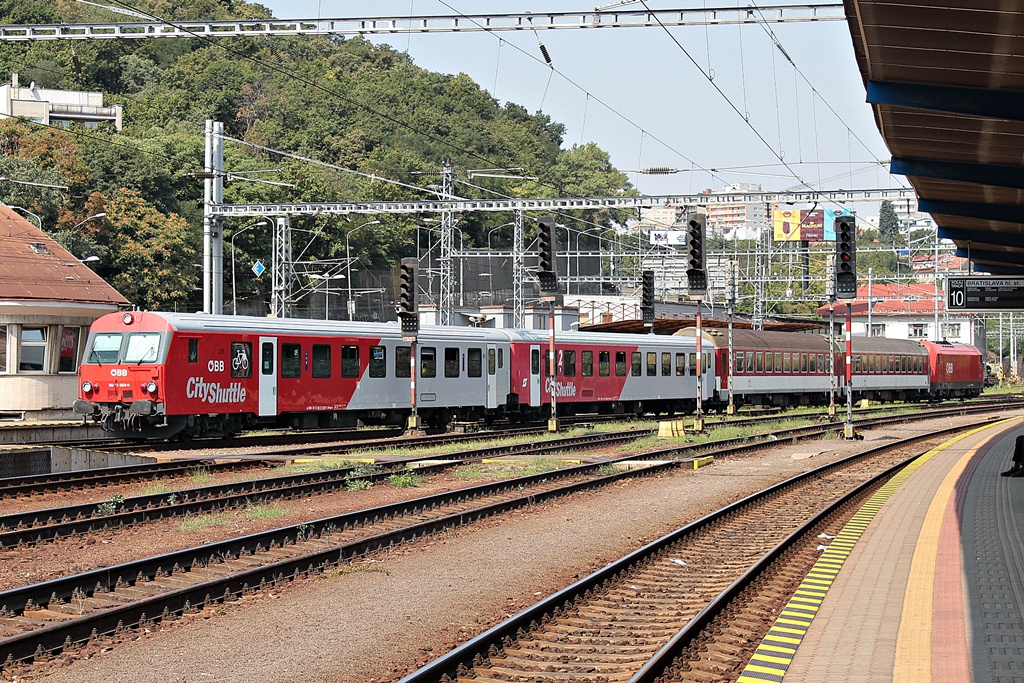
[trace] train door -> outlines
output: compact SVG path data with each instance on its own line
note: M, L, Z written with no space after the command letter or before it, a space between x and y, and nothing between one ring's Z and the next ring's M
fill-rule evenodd
M498 402L497 370L496 366L497 346L494 344L488 344L486 348L486 368L485 372L486 392L486 409L492 409L497 408Z
M260 337L259 410L259 416L272 416L278 413L277 359L277 337Z
M530 406L536 407L541 405L541 354L539 345L530 345Z

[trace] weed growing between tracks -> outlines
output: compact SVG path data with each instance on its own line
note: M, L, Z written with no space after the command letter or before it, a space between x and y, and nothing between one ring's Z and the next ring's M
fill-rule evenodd
M405 471L391 475L388 482L393 486L399 488L404 488L417 487L426 480L426 477L416 475L411 469L406 469Z
M212 481L214 477L210 470L204 467L198 467L187 470L187 475L191 483L198 485L206 484Z
M211 526L227 526L235 523L239 518L238 512L218 512L205 515L187 516L178 524L179 531L186 532L196 531ZM275 501L271 504L261 503L247 503L244 509L240 511L244 520L275 519L291 514L294 510L280 505L280 503Z

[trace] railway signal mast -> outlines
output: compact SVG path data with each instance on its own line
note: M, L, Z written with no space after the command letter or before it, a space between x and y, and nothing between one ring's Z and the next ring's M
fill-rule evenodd
M653 334L654 330L655 312L655 275L653 270L644 270L642 273L642 291L641 304L642 320L649 333Z
M698 212L690 212L687 217L686 223L687 229L688 265L686 273L688 284L688 292L690 299L696 301L695 325L696 329L696 357L697 367L696 372L697 380L696 413L694 421L694 431L703 432L702 397L702 378L704 366L702 350L701 305L707 289L706 253L705 249L706 235L706 215Z
M856 438L852 417L853 398L852 388L852 304L850 300L856 297L857 290L856 267L856 220L854 216L838 216L835 223L836 239L835 294L837 298L846 299L846 338L845 377L847 397L847 416L844 428L844 439L851 440ZM868 330L869 337L872 332Z
M411 412L407 425L409 430L418 430L420 426L417 408L416 379L416 342L419 330L419 317L416 298L417 289L418 259L413 257L401 259L400 268L399 303L397 307L397 313L400 321L403 340L410 342L410 386Z
M543 216L538 218L539 267L536 272L540 285L541 301L549 302L549 321L550 337L547 367L550 386L551 411L547 431L557 432L559 428L557 413L557 369L555 345L555 311L558 295L558 283L556 265L555 216Z

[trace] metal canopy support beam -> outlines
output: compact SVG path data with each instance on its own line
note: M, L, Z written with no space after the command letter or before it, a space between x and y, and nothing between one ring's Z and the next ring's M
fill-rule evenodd
M1024 223L1024 206L1018 205L991 204L976 202L967 202L925 199L921 198L918 203L919 210L926 213L965 217L1011 223ZM988 241L986 238L981 241Z
M890 166L890 174L929 178L1019 189L1024 189L1024 167L942 161L944 160L901 158L893 157Z
M1000 264L1015 265L1019 268L1024 269L1024 252L1004 252L980 249L972 247L968 248L958 246L955 251L955 256L963 258L968 258L973 262L980 262Z
M959 242L970 242L1024 249L1024 234L1020 233L1003 232L970 230L955 228L939 227L938 232L940 238L952 240Z
M388 17L197 21L147 21L128 23L9 25L0 27L0 41L194 38L198 36L212 38L247 36L261 38L268 36L344 35L353 36L457 32L461 33L566 29L637 28L835 21L846 21L842 3L823 3L798 5L763 5L753 11L747 7L710 7L679 9L627 9L615 11L515 13L464 15L440 15Z
M974 272L986 272L995 275L1024 275L1024 266L1014 266L994 264L984 264L974 263Z
M1024 92L915 83L874 81L867 82L867 103L877 105L886 105L909 108L1015 121L1024 121Z

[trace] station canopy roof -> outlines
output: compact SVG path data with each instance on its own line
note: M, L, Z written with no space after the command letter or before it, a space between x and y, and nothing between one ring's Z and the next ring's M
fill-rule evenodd
M892 155L891 172L907 176L919 197L919 209L932 215L939 228L939 236L955 241L958 256L969 258L975 271L1012 276L1024 276L1024 13L1020 4L997 0L956 0L944 3L904 0L844 0L857 60L877 124Z

